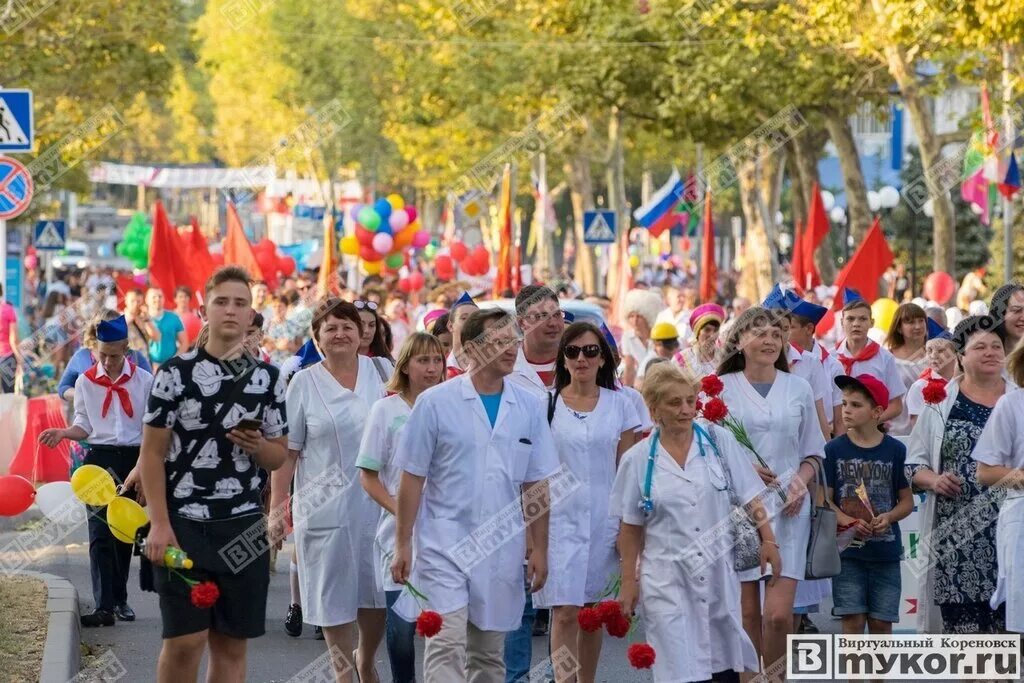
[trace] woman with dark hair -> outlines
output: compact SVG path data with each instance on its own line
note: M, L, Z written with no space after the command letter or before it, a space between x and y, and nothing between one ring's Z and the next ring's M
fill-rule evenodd
M362 333L358 354L372 358L374 365L383 382L388 382L394 370L394 360L391 354L388 337L390 331L385 320L378 314L378 306L376 302L362 299L358 299L352 303L357 310L362 323Z
M1005 349L1008 355L1014 350L1024 336L1024 285L1014 282L1003 285L996 290L991 299L989 314L996 322L1004 337L1005 343Z
M810 504L806 496L807 488L815 479L815 468L809 459L822 459L825 444L811 388L807 381L788 372L788 349L785 340L786 318L760 307L752 307L741 314L729 328L717 373L724 386L722 395L730 414L744 426L758 455L765 461L768 467L754 466L764 483L779 486L785 492L786 504L782 505L779 495L766 496L765 503L779 548L783 567L773 567L775 583L765 584L762 608L761 583L766 577L759 567L740 572L744 626L757 651L769 666L786 655L786 636L792 631L795 594L798 581L804 580L810 525Z
M998 401L1015 386L1003 376L1004 348L995 320L989 316L969 316L954 329L953 342L964 373L945 384L945 397L920 413L909 439L906 462L916 493L927 493L921 512L921 531L931 542L918 544L918 563L927 570L918 604L919 633L998 633L1006 631L1005 609L992 610L988 603L997 585L996 546L996 515L992 513L1003 497L979 481L977 462L971 457ZM963 521L977 518L980 510L984 510L983 518L970 525L965 535Z
M453 342L453 334L449 327L450 315L446 312L436 318L432 323L429 329L430 334L438 339L442 345L444 351L445 359L452 350Z
M549 578L545 586L532 596L534 608L552 608L551 647L553 652L565 646L579 662L579 681L594 681L601 647L601 632L588 633L580 630L577 619L579 608L595 602L618 571L618 559L615 544L618 528L617 519L609 515L609 502L619 457L634 444L634 431L641 423L630 400L616 390L615 365L611 349L598 328L587 322L575 322L566 329L559 346L555 370L555 392L549 400L548 415L562 467L581 483L572 493L552 506L549 531ZM566 679L556 666L557 681L576 679L571 676Z
M907 390L916 382L928 365L925 347L928 338L927 315L924 309L913 303L902 303L898 308L893 317L885 344L894 356L897 370ZM905 400L901 413L889 422L889 433L896 436L910 434L911 427L908 409Z

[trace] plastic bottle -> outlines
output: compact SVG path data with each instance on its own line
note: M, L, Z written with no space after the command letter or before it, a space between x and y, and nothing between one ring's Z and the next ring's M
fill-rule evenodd
M188 556L186 552L179 548L171 546L167 546L163 559L165 567L179 569L191 569L193 566L193 562ZM146 546L145 539L139 546L139 550L141 554L145 554Z

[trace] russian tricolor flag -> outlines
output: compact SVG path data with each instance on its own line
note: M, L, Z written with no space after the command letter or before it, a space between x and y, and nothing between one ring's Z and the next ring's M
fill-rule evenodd
M643 227L649 230L651 236L657 238L663 232L675 226L679 219L676 209L684 194L684 184L677 169L673 169L673 173L668 180L651 198L646 204L634 211L634 218Z

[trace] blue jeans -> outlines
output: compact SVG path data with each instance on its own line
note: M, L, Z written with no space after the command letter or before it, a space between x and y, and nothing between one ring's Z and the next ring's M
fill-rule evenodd
M510 632L506 635L504 654L506 673L506 683L514 683L529 674L532 661L532 647L533 627L536 614L536 610L533 605L528 583L525 587L525 604L521 624L518 630Z
M394 683L415 683L415 650L414 646L415 624L406 621L396 614L393 609L393 605L401 594L400 590L395 591L386 591L386 602L387 606L386 621L386 645Z

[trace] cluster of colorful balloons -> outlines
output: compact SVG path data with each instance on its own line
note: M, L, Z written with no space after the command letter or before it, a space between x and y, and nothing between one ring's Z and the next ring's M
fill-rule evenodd
M425 278L423 274L417 271L415 271L408 276L399 279L398 284L399 289L403 292L408 293L420 291L425 285Z
M355 205L350 214L356 223L354 234L341 238L339 248L343 254L357 256L363 260L363 270L369 274L376 274L384 267L394 270L406 264L405 250L410 247L420 249L430 244L430 233L420 228L415 207L406 207L402 197L394 193L385 198L379 199L371 205Z
M148 221L145 213L137 212L132 217L125 229L121 240L116 247L116 253L132 262L135 268L140 269L147 268L149 261L149 250L151 235L151 226Z
M489 272L491 265L490 253L482 244L478 245L471 250L461 241L456 241L450 247L451 259L456 262L464 273L471 276L482 276ZM439 273L444 280L444 276Z
M69 482L58 482L61 486L59 495L55 490L54 499L65 496L68 489L78 500L87 505L98 507L107 506L106 519L114 537L125 543L133 543L138 529L146 524L149 520L146 510L135 501L130 498L118 496L116 485L109 472L97 466L86 464L76 469ZM40 502L41 508L46 515L46 507Z
M293 257L278 254L276 244L268 238L264 238L254 245L253 250L265 280L275 280L279 277L289 277L296 271L296 263Z

